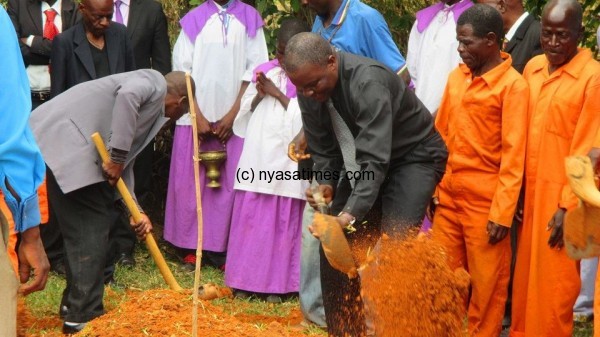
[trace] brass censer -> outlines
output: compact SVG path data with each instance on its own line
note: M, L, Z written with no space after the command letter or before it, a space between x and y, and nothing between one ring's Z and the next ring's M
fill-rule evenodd
M206 177L210 180L207 185L208 187L215 188L220 188L221 186L219 181L221 174L220 170L221 166L226 159L227 158L227 154L225 150L219 150L215 151L199 151L199 160L204 166L206 170Z

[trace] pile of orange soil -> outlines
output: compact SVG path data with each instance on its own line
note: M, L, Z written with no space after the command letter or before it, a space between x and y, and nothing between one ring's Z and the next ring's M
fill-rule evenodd
M94 320L81 332L77 336L95 337L150 336L191 336L192 324L192 296L190 292L180 293L169 290L150 290L141 292L130 292L125 301L102 316ZM198 310L198 336L207 337L237 336L241 337L280 336L299 337L305 335L292 327L303 319L298 309L294 310L288 317L272 317L261 315L239 314L233 315L227 312L228 305L222 306L217 306L205 301L201 301ZM23 327L20 336L31 336L31 333L25 334L25 327L39 324L39 320L33 319L23 307L20 311L19 325ZM47 328L61 326L62 322L56 317L45 323ZM232 301L231 305L239 308L245 304ZM52 332L43 336L63 336L56 332Z
M369 266L362 273L362 292L366 305L373 311L375 332L378 337L435 337L444 336L448 337L465 336L464 320L465 316L465 301L468 294L470 279L468 273L463 269L454 271L448 266L446 256L441 246L424 237L417 238L413 237L400 241L393 241L384 236L377 260L377 268L371 268L376 261L371 261Z

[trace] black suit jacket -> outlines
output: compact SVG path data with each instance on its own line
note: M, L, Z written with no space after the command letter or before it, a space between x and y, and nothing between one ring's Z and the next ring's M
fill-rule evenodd
M52 68L51 75L51 96L54 97L72 87L80 83L95 79L97 78L90 48L82 21L71 28L56 36L53 41L54 44L52 49L51 64ZM109 28L105 32L105 48L107 48L110 74L115 74L135 70L135 63L130 41L127 35L125 26L111 21Z
M41 10L41 2L38 0L9 0L8 5L8 13L14 26L19 38L26 38L33 35L34 37L31 48L19 40L20 49L26 66L31 65L48 65L50 61L52 41L43 38L43 25L44 19ZM75 25L80 18L79 12L73 0L61 0L61 6L62 32Z
M513 67L522 74L527 62L533 57L542 53L540 38L540 33L541 29L540 22L535 19L530 13L517 29L511 40L507 43L505 51L511 54Z
M160 3L154 0L131 0L127 26L127 31L128 35L131 40L135 57L136 69L151 68L161 72L163 75L171 71L171 54L167 26L167 20Z

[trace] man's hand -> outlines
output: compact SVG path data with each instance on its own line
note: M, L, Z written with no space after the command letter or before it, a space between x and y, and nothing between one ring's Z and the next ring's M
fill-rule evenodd
M492 245L494 245L501 241L506 237L509 232L510 227L506 227L491 221L488 221L487 226L487 233L489 237L488 243Z
M46 284L50 267L40 236L39 227L34 227L27 230L21 234L21 242L18 249L19 263L19 274L21 285L19 292L26 296L33 292L43 290Z
M292 161L296 162L310 158L310 154L306 153L307 143L303 128L299 132L289 144L288 147L288 156Z
M318 186L318 189L321 193L323 198L323 202L327 203L328 205L331 201L333 197L333 190L332 186L323 184ZM305 193L306 193L307 200L310 206L312 207L316 210L318 210L317 203L314 198L313 195L311 188L308 188Z
M196 121L198 137L200 141L204 141L208 137L212 136L213 135L213 131L211 128L209 121L201 114L197 114L196 117ZM195 110L198 111L200 110Z
M140 222L136 223L135 222L133 218L134 217L130 217L130 224L133 228L135 232L138 239L142 241L145 240L147 234L148 234L152 231L153 227L150 220L146 214L142 213Z
M427 207L426 212L426 216L430 222L432 222L434 217L436 207L439 205L439 201L438 197L434 196L433 196L430 201L429 205Z
M513 221L518 223L520 226L523 222L524 204L524 198L520 197L518 202L517 205L515 213L513 219Z
M115 186L122 174L124 168L124 164L118 164L114 163L110 160L107 162L102 164L103 174L104 178L106 178L111 186Z
M227 114L220 120L216 124L212 132L218 137L221 142L225 143L232 135L232 131L233 123L238 112L240 107L236 103Z
M548 245L552 248L560 249L564 246L563 235L563 225L564 217L566 210L560 207L555 213L552 218L549 222L546 230L552 230L548 241Z

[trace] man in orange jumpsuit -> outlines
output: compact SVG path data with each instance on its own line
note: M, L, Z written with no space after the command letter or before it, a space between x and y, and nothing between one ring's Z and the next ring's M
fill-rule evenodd
M527 84L520 74L511 66L512 60L509 54L500 51L504 35L502 17L493 7L478 4L463 13L457 23L458 51L464 62L450 74L435 124L448 146L449 156L445 175L437 190L438 203L433 222L433 238L446 247L451 268L464 267L471 275L472 293L468 309L468 324L469 336L483 336L496 337L500 334L508 290L511 252L510 241L507 237L516 208L523 177L529 90Z
M571 337L573 328L573 318L572 309L579 292L580 284L577 261L571 260L563 249L563 218L566 211L577 206L577 199L570 189L565 173L564 157L574 155L586 155L592 146L600 125L600 64L594 60L589 50L576 48L583 34L582 19L582 9L576 0L551 0L544 8L542 15L541 43L544 54L534 58L525 66L524 75L530 87L529 121L525 179L525 202L523 226L518 246L513 288L513 304L511 337Z

